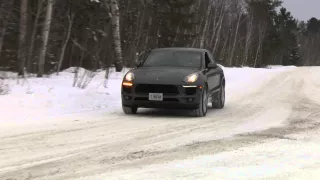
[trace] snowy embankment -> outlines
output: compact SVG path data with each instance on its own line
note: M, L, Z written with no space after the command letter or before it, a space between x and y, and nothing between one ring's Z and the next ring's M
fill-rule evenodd
M16 79L17 75L13 73L5 73L9 79L1 80L3 85L9 92L4 95L0 95L0 112L1 116L0 121L14 122L16 121L43 120L47 117L57 116L66 114L79 113L93 111L106 111L113 110L120 107L120 89L121 81L127 69L120 73L117 73L111 70L107 86L105 87L104 71L98 73L91 81L87 88L81 89L73 86L74 76L73 69L71 68L60 73L58 76L54 74L49 77L40 78L32 77L24 79ZM235 90L239 93L243 88L249 88L263 82L263 81L276 75L276 72L281 72L288 69L288 67L278 67L256 69L252 68L227 68L223 67L226 77L228 98L232 98Z
M58 76L54 74L49 77L39 78L34 77L23 79L17 79L15 74L9 74L10 79L4 81L10 91L7 95L0 95L0 108L1 120L29 120L46 116L56 116L64 114L76 113L104 109L119 105L119 98L115 95L119 95L120 85L120 81L124 73L110 73L110 79L105 88L104 72L99 72L90 83L87 88L83 89L77 87L73 87L74 77L74 73L69 69L60 73Z

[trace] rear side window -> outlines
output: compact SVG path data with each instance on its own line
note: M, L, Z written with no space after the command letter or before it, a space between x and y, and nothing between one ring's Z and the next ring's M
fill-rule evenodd
M189 51L155 51L150 54L146 60L143 65L143 67L159 67L163 66L174 67L185 67L200 68L201 66L201 52Z

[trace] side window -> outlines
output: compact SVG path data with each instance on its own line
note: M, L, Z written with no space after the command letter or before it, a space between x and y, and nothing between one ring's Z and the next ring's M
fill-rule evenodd
M208 68L208 64L211 62L210 59L210 58L207 52L205 54L205 68Z

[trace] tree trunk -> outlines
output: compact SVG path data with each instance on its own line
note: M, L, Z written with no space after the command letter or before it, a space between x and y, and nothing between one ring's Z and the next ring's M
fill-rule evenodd
M1 60L1 55L2 51L4 38L6 33L7 26L9 21L10 15L13 8L13 0L9 0L9 1L2 2L1 7L1 15L0 15L2 19L2 23L0 25L1 25L0 30L0 58Z
M224 41L220 55L220 61L224 61L225 57L224 59L227 50L226 49L228 48L226 48L229 41L229 37L231 37L228 35L231 35L231 30L229 30L227 34L225 39L224 40Z
M51 23L52 17L52 13L54 0L47 0L48 4L47 3L47 8L45 20L42 35L42 45L39 58L38 71L38 77L42 77L44 73L45 58L46 58L47 47L49 36Z
M219 16L220 17L222 16L222 12L219 15L218 10L218 6L219 5L215 4L214 13L214 19L213 17L214 21L213 22L211 35L209 44L210 44L211 47L213 45L213 41L215 40L216 31L217 31L220 20ZM223 11L223 8L219 8L222 10L220 11Z
M256 53L254 64L254 68L258 67L257 66L260 52L262 49L263 43L265 36L267 25L266 23L261 22L258 26L259 30L258 28L259 34L259 41Z
M31 34L30 44L28 52L27 66L28 72L31 72L32 66L32 61L34 48L35 40L37 34L38 24L42 9L43 5L43 0L38 0L37 12L36 15L35 20L33 25L32 36Z
M242 66L247 65L249 53L249 51L251 43L252 31L253 23L253 19L251 14L248 14L249 18L247 24L248 22L247 29L245 44L244 60L242 63Z
M256 68L257 67L258 59L261 48L261 46L262 42L259 42L256 53L255 58L254 64L253 67Z
M74 19L75 15L76 14L72 14L72 15L68 17L69 26L68 26L66 38L62 46L60 55L57 68L57 75L59 74L61 67L64 57L66 48L69 41L72 29Z
M195 34L197 35L196 38L195 37L192 43L191 47L196 47L198 42L198 40L200 40L199 33L200 35L200 31L202 27L202 23L203 24L205 20L204 16L202 19L201 16L200 14L200 19L201 19L199 23L198 22L198 26L197 24L194 29L195 29ZM199 0L197 6L197 8L200 8L201 4L201 1ZM200 46L200 41L199 43Z
M239 17L237 23L236 29L235 31L235 35L232 48L231 53L231 55L229 59L229 66L232 66L233 63L234 53L237 41L239 26L240 26L240 22L242 15L240 11Z
M211 5L212 1L213 0L209 0L209 4L206 12L205 18L205 22L201 37L200 42L200 48L204 48L205 38L207 31L209 23L209 20L212 18L209 18L210 14L211 14L212 4Z
M153 19L150 15L148 22L148 28L146 32L147 32L146 36L143 50L146 50L148 46L149 42L150 30L152 26L153 22ZM141 24L140 26L142 26ZM140 32L139 34L141 34Z
M224 18L225 14L225 11L221 16L218 26L218 30L217 30L215 42L213 48L213 54L215 54L216 50L217 52L219 42L220 40L220 36L222 35L220 35L222 28Z
M120 15L117 0L111 0L110 3L111 1L110 7L111 5L112 24L113 45L115 56L115 60L114 64L117 72L121 72L123 68L122 53L121 45L120 28Z
M26 48L27 43L26 39L27 31L27 16L28 0L21 0L20 13L20 19L19 38L19 42L18 61L18 75L24 77L24 71L26 59Z

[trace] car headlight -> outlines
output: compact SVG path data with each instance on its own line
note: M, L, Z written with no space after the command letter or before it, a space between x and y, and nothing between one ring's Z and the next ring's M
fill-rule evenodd
M197 81L199 76L199 74L198 73L194 73L189 75L183 80L188 83L193 83Z
M132 81L134 80L134 76L133 72L129 72L125 75L125 79L124 77L125 81L133 82Z

